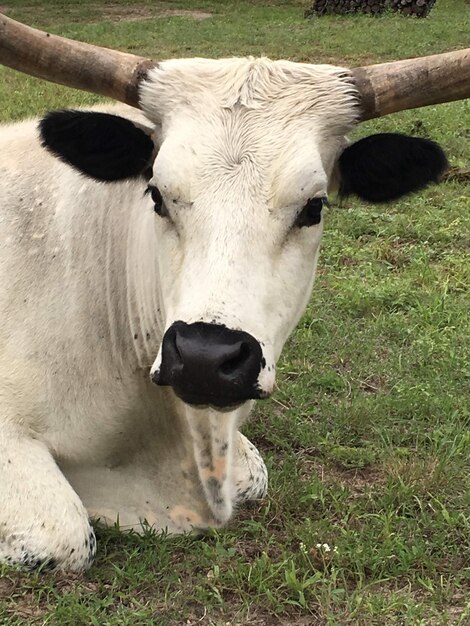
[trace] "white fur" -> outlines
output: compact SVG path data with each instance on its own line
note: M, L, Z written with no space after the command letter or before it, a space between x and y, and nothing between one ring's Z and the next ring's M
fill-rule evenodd
M153 169L153 180L163 194L172 219L156 217L143 180L104 184L87 179L46 152L39 144L35 120L3 127L0 134L0 226L3 244L0 251L0 559L28 564L52 559L59 568L80 569L89 565L93 550L83 548L90 531L86 512L107 521L138 529L142 520L174 532L228 521L235 502L266 493L266 470L256 450L237 430L249 414L251 402L233 411L188 407L167 388L156 388L148 376L159 367L162 334L175 320L214 322L251 333L261 344L266 364L258 381L266 396L273 390L276 360L308 301L314 278L322 227L292 228L296 215L310 197L326 195L336 157L355 121L355 93L345 69L260 59L191 60L167 61L152 72L141 90L142 113L123 107L100 107L130 118L149 133L160 148Z

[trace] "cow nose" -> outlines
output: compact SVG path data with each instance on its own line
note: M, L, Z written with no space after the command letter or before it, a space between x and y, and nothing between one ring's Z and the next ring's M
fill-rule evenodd
M255 399L260 397L259 389L257 385L258 377L262 364L262 350L258 341L246 332L229 329L221 325L200 322L189 324L178 320L165 333L162 344L162 359L160 368L153 376L153 381L159 385L170 385L182 400L190 404L211 404L222 407L240 403L249 399Z

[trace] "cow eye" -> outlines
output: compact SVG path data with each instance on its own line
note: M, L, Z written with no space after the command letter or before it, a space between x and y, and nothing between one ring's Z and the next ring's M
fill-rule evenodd
M306 226L310 226L318 224L321 222L321 213L324 205L328 205L328 201L326 196L309 199L308 201L296 218L295 226L299 228Z
M149 193L151 197L154 204L154 212L163 217L169 216L168 215L167 209L161 194L157 187L150 185L146 188L146 193Z

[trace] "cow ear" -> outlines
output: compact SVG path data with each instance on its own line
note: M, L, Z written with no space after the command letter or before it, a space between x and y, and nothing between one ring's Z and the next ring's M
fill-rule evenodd
M448 166L448 161L441 147L435 142L425 139L410 137L405 135L388 133L372 135L348 146L341 155L338 162L340 178L339 194L343 196L354 195L368 202L378 203L391 201L423 188L433 182L438 182Z
M63 161L89 176L100 181L115 181L139 176L145 173L151 165L151 159L154 149L153 141L144 131L129 120L121 117L104 113L67 110L48 113L39 123L39 129L42 145Z

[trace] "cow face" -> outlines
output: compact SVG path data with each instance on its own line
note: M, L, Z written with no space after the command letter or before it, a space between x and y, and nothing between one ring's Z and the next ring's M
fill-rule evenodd
M107 181L136 176L147 191L146 201L155 211L155 249L164 336L150 374L157 385L170 385L186 404L228 408L248 400L270 396L275 380L275 364L285 342L305 308L313 283L322 229L322 209L326 202L336 163L343 195L354 193L369 201L386 201L415 190L438 177L446 162L441 150L432 142L395 135L378 135L348 147L344 136L354 125L357 114L356 95L347 73L340 68L250 59L190 60L167 61L152 71L141 89L141 107L159 131L152 137L128 120L99 113L62 112L48 115L40 124L44 144L61 158L92 177Z
M212 404L223 407L270 395L275 381L275 364L283 345L304 310L313 282L322 228L321 212L328 195L328 182L338 153L355 118L354 96L350 85L341 79L342 71L331 68L320 71L285 62L238 60L212 61L172 61L153 71L142 91L143 110L161 126L161 142L149 186L160 219L156 221L162 266L170 265L161 277L166 324L162 348L151 370L156 383L171 385L182 399L191 404Z

